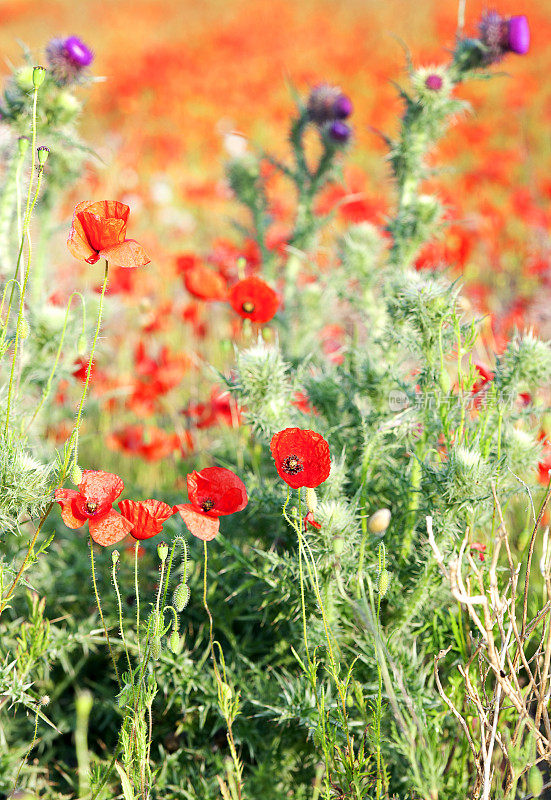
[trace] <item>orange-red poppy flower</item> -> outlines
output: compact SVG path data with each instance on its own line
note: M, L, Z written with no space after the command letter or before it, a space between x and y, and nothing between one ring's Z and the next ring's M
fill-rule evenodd
M179 513L191 533L201 540L208 541L215 537L219 529L219 517L241 511L248 504L248 498L245 486L238 476L230 470L219 467L210 467L198 472L194 471L187 476L188 497L191 503L175 505L172 510Z
M88 521L90 533L93 540L103 546L112 545L122 540L132 529L132 523L126 519L112 508L112 504L124 489L124 484L121 478L114 474L101 471L85 470L81 482L78 486L78 491L61 488L56 490L55 499L61 506L62 519L69 528L78 529Z
M278 474L291 488L298 488L302 487L315 488L325 481L329 477L331 465L329 447L325 439L319 434L311 430L295 428L287 428L273 436L270 446Z
M72 224L72 228L67 244L69 250L74 257L90 264L96 263L100 257L104 258L112 265L128 268L149 265L150 260L142 246L134 240L126 238L126 229L130 208L123 203L116 201L83 201L75 207Z
M133 526L131 534L135 539L142 540L150 538L156 535L162 531L164 523L168 518L174 514L173 509L164 502L152 499L141 501L124 500L119 502L119 509L123 517L130 522Z
M280 296L264 281L254 275L238 282L229 290L228 299L233 309L242 317L258 323L265 323L271 320L279 308Z
M227 293L226 281L219 273L210 267L200 264L196 264L184 270L183 275L183 280L185 287L190 294L195 297L202 300L225 300Z

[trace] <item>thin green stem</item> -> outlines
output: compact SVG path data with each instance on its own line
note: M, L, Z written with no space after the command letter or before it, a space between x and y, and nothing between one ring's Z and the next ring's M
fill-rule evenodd
M140 600L139 595L138 572L139 541L136 539L134 550L134 579L136 602L136 631L138 656L141 661L140 622Z
M14 781L13 791L15 794L17 787L17 783L22 769L26 763L28 759L28 757L34 746L37 738L38 726L39 715L40 709L40 702L37 702L35 717L34 731L32 740L30 745L25 754L25 755L20 764Z
M117 597L119 623L120 631L126 655L130 676L132 673L132 666L127 643L124 631L122 608L122 604L116 573L116 560L113 558L112 569L112 578Z
M89 545L90 543L91 570L93 585L97 606L101 619L107 644L111 657L115 671L116 679L120 689L121 687L121 683L115 658L112 650L110 641L101 606L96 580L94 558L93 540L90 536Z

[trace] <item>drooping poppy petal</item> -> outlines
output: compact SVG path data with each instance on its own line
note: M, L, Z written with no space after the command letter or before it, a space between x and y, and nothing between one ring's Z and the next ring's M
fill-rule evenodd
M233 309L242 317L261 324L268 322L273 318L279 307L280 297L265 281L255 276L251 276L240 281L230 288L228 295L228 299Z
M61 505L61 516L66 526L72 529L77 529L83 526L87 518L76 516L73 507L73 501L81 496L78 491L62 488L58 488L55 493L55 500Z
M209 467L198 472L194 471L187 476L188 495L191 503L196 510L213 517L232 514L241 510L247 505L248 499L245 486L239 477L229 469L218 467Z
M180 504L173 507L174 512L178 512L182 518L190 532L198 538L204 541L209 541L216 537L219 530L219 519L208 516L204 513L200 513L191 504Z
M128 239L123 242L101 250L100 255L108 261L110 265L118 266L124 268L133 268L145 266L152 262L142 246L136 241L132 239Z
M126 240L126 229L130 210L128 206L118 201L102 201L96 202L84 201L76 206L73 217L71 233L66 244L73 256L90 264L95 264L101 255L115 265L129 268L149 264L149 258L141 246L133 240Z
M133 524L112 508L107 514L95 519L89 518L89 528L91 537L94 541L102 546L107 546L115 544L123 539L132 530Z
M270 447L276 466L277 472L286 483L293 488L298 488L302 487L315 488L325 481L330 473L331 464L329 446L325 439L319 434L311 430L295 428L288 428L275 434L271 441Z
M165 521L176 512L164 502L153 499L141 501L124 500L119 502L119 509L124 518L128 520L133 526L131 534L135 539L141 540L150 538L161 532Z

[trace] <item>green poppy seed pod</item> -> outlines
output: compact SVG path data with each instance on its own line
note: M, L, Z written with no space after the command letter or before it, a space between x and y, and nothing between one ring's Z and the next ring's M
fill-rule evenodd
M71 472L71 481L76 485L81 484L83 476L82 471L78 464L74 463Z
M314 488L306 488L306 502L309 512L314 513L316 512L318 505L316 492Z
M119 560L119 551L115 550L113 550L112 555L112 561L113 565L117 564L117 563Z
M340 536L336 536L333 540L333 550L336 556L340 556L344 549L345 542L344 537Z
M49 148L45 146L41 146L37 148L37 154L39 165L43 166L46 162L50 153Z
M77 355L82 356L85 354L87 346L87 341L86 337L84 333L79 335L77 342Z
M150 642L150 652L151 656L154 660L158 660L160 658L161 650L161 639L158 635L154 635Z
M33 67L26 65L17 70L14 74L15 83L21 91L27 93L33 91Z
M18 151L20 158L24 157L28 151L30 144L29 138L25 136L18 137Z
M18 328L19 338L24 340L28 338L30 331L30 327L26 317L22 315L19 320L18 324Z
M167 544L163 542L158 545L157 549L158 555L161 561L163 562L167 559L169 549Z
M35 66L33 69L32 79L34 88L37 89L43 84L46 74L46 69L42 66Z
M378 587L378 591L381 597L385 596L388 590L390 582L390 573L385 569L381 571L379 576Z
M175 608L178 613L182 612L187 605L189 601L190 595L190 590L188 586L184 583L180 583L175 589L173 595L173 604Z
M169 646L172 652L177 655L181 649L181 642L178 631L174 628L169 639Z
M385 508L386 509L380 509L373 513L368 521L368 529L373 534L383 534L387 529L391 519L391 514L390 510Z

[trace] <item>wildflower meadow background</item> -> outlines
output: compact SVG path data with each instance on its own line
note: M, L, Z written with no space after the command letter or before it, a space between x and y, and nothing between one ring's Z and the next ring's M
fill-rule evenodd
M100 800L391 800L524 800L551 796L551 547L549 532L551 449L551 146L551 4L545 0L420 0L265 0L187 0L0 1L2 65L0 100L0 798Z

